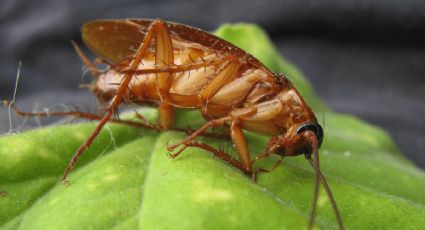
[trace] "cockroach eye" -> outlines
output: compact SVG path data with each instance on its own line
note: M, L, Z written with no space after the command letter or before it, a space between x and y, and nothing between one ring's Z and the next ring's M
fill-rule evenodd
M321 146L323 139L323 130L320 124L314 123L307 123L300 125L297 130L297 134L300 134L305 131L309 130L314 132L317 138L319 143L319 147Z

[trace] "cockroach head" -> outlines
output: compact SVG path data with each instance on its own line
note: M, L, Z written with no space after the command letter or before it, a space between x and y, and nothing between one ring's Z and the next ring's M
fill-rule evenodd
M317 123L307 123L303 124L298 127L296 132L300 135L301 134L306 131L312 131L315 135L316 139L317 137L318 147L322 146L321 145L323 140L323 129L321 125Z
M310 155L313 149L313 145L317 145L317 148L319 148L323 140L323 130L320 124L314 123L305 123L290 129L284 134L276 136L270 139L268 146L268 151L269 151L282 156L294 156L302 154Z

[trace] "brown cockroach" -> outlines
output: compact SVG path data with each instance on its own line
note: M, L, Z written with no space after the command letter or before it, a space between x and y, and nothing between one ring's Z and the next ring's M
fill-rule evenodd
M106 106L102 115L79 112L45 113L25 113L15 109L18 114L34 116L70 115L100 121L95 130L74 154L61 180L65 182L68 174L84 151L88 148L106 123L110 121L132 125L134 123L112 118L121 103L146 104L157 104L159 112L158 125L143 123L148 127L160 130L172 128L175 108L199 109L208 122L176 144L168 145L168 150L173 151L180 147L171 157L177 157L186 147L197 147L208 151L249 175L256 177L257 173L270 171L277 167L284 157L304 154L314 170L315 180L314 196L309 225L309 229L314 225L318 194L319 182L322 183L330 199L336 215L339 227L343 229L342 221L328 184L320 171L318 151L323 139L323 131L314 114L295 87L284 75L273 73L251 55L230 43L201 30L185 25L160 20L136 19L123 20L98 20L89 22L83 25L82 30L83 41L93 52L101 57L104 63L109 63L110 69L101 72L82 52L74 42L73 44L78 54L95 78L90 87L101 103ZM222 151L202 142L193 140L210 128L217 127L229 124L231 137L239 156L239 160ZM265 151L257 155L255 159L251 159L247 143L243 130L270 136ZM254 162L275 153L281 157L271 170L261 169L253 170Z

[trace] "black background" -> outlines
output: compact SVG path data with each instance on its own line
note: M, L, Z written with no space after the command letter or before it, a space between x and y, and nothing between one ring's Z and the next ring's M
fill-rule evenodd
M250 1L241 0L231 1L220 0L174 1L93 1L62 1L52 0L38 1L16 0L0 0L0 99L11 98L19 61L23 62L17 100L17 104L26 110L39 109L59 103L84 105L91 108L95 103L94 98L85 89L78 89L78 84L91 79L82 80L81 63L70 44L70 39L81 43L79 28L85 21L102 18L161 18L186 24L212 31L224 22L254 22L264 27L284 56L299 67L309 79L322 99L336 111L356 115L387 130L395 140L404 154L421 167L425 167L425 102L423 98L425 93L425 1L415 0L354 0L350 1L330 0L302 1L293 0L277 1L266 0ZM2 107L0 111L0 133L9 132L8 111ZM14 127L19 126L19 118L14 118ZM27 125L36 125L35 121L27 121Z

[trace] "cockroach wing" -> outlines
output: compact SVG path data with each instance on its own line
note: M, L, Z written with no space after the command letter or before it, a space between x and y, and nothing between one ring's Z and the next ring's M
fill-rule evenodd
M113 63L117 63L129 55L133 54L143 40L144 34L140 24L136 24L128 20L97 20L86 23L82 27L82 38L85 43L90 49L92 51L99 56Z
M114 63L118 63L123 59L134 53L142 41L150 25L154 21L151 19L122 19L118 20L97 20L86 23L82 27L82 34L83 40L90 49L97 55ZM265 67L256 59L241 49L226 41L202 30L189 26L172 22L166 22L170 34L173 39L197 43L203 46L217 51L234 55L244 59L246 61L260 69Z

